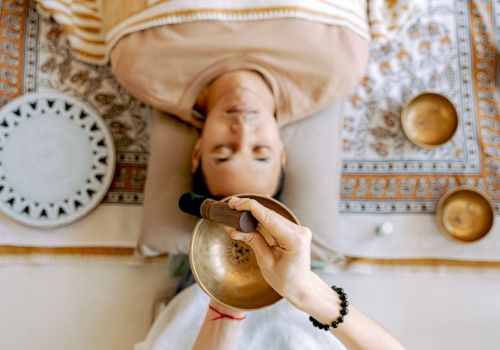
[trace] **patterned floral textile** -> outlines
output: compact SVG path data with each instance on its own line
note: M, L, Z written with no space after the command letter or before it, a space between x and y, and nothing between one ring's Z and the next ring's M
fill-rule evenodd
M409 16L394 39L384 44L374 41L371 50L371 58L365 77L351 96L344 116L343 135L343 172L341 190L341 220L344 251L349 256L372 259L449 259L473 261L500 261L500 228L498 223L486 237L476 242L467 244L450 240L437 231L435 213L438 201L445 192L459 185L469 185L487 192L495 203L497 213L500 213L500 108L499 89L495 71L498 64L497 51L500 47L500 1L434 0L424 2L417 16ZM460 120L457 132L450 143L435 149L423 149L412 144L403 134L400 118L404 103L417 94L428 91L440 93L449 98L457 108ZM384 222L391 222L395 229L391 236L377 236L374 229ZM399 1L386 1L385 16L401 10Z
M427 2L417 18L412 18L403 25L399 35L393 40L383 46L374 41L371 51L371 58L367 72L361 83L351 96L351 100L344 117L343 148L342 211L346 213L434 213L438 199L449 189L461 183L474 186L487 192L496 201L496 208L500 213L500 122L498 88L495 77L496 57L495 46L500 48L500 3L496 1L436 0ZM400 116L405 101L424 91L438 92L448 97L458 108L460 120L459 129L452 142L442 147L431 150L417 147L406 139L401 129ZM401 11L397 1L385 1L393 6L393 12Z
M111 189L103 202L108 203L141 204L145 179L148 153L148 128L147 121L151 109L133 98L116 82L107 66L98 66L86 64L72 57L60 27L56 23L46 20L42 20L34 8L33 3L21 0L9 0L1 2L0 45L0 107L14 98L25 93L37 91L50 90L62 91L79 98L90 104L103 116L113 135L117 152L117 167Z

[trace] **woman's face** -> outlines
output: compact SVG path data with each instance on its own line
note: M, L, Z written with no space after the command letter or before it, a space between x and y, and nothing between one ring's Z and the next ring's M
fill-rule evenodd
M200 160L207 186L212 195L223 196L246 192L273 195L277 189L280 173L285 160L284 150L279 131L274 115L274 102L251 89L239 86L234 88L227 90L214 101L209 110L201 136L196 145L193 155L193 170L197 167Z

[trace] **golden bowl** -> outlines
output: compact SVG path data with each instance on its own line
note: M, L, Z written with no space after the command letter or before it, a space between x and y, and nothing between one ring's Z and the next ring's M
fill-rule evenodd
M201 288L212 298L225 305L244 310L253 310L270 306L282 298L264 279L257 264L255 255L252 249L243 242L232 240L230 236L231 228L211 221L200 219L194 229L190 246L190 265L195 279ZM299 224L298 220L292 212L281 203L271 197L253 194L239 194L238 197L252 198L293 222Z
M474 242L486 236L491 230L494 224L495 211L493 203L485 193L474 188L466 186L461 186L448 191L439 201L436 214L438 227L442 233L449 237L464 242Z
M418 146L425 148L433 148L441 146L450 140L454 135L458 127L459 118L456 109L451 101L444 96L434 93L422 93L409 100L405 105L402 112L401 123L403 131L409 140Z

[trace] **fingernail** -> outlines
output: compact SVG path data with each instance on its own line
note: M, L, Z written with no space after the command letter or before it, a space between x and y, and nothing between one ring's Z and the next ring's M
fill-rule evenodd
M229 200L229 202L234 203L240 201L240 198L238 197L231 197Z
M241 234L237 234L239 233L235 234L232 234L231 237L233 240L244 240L245 238L245 236Z

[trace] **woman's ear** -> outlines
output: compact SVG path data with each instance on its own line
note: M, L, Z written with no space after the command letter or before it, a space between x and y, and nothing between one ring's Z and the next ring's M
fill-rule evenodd
M197 169L200 164L201 156L201 137L199 137L196 142L193 151L191 155L191 173L195 173Z
M207 114L207 88L204 88L200 94L199 95L195 103L195 109L205 115Z
M283 169L286 167L286 151L284 147L283 146L281 153L281 165Z

